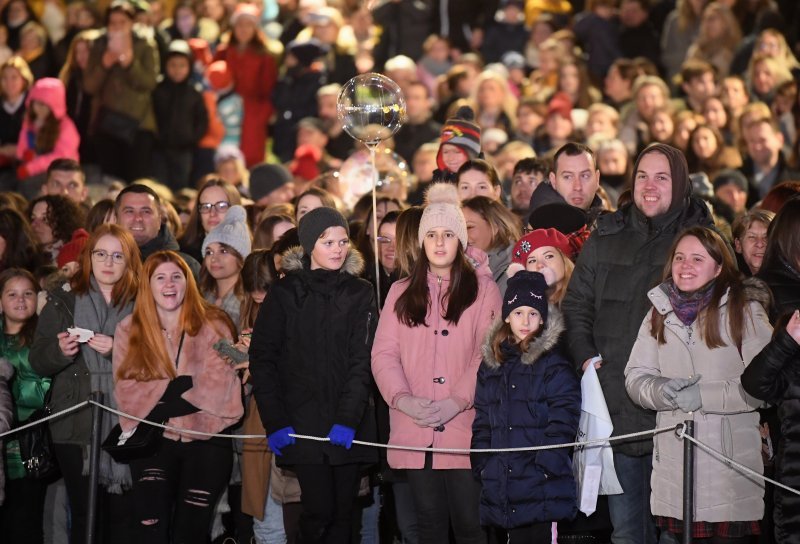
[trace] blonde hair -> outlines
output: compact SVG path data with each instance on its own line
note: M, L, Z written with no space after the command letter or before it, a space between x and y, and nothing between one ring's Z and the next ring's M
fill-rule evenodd
M479 121L481 114L481 108L478 100L478 96L481 85L488 82L493 82L498 85L503 93L502 110L508 118L512 131L516 125L516 113L518 102L516 98L511 92L508 86L506 79L496 72L489 70L485 70L478 75L469 100L475 105L475 119ZM489 127L481 127L485 129Z
M25 91L29 90L33 84L34 80L34 77L27 62L24 58L18 55L14 55L5 61L0 67L0 76L5 69L10 68L16 69L20 74L24 81L26 82Z

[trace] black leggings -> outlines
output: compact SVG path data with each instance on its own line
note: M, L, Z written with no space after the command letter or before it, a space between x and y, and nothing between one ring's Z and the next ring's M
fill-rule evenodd
M297 477L301 490L302 511L299 517L297 542L301 544L346 544L350 543L353 507L358 493L360 478L360 470L358 464L349 464L334 466L327 464L316 464L314 465L295 465L291 467Z
M161 437L162 445L158 453L151 457L131 462L134 503L134 522L132 528L136 542L151 544L192 544L206 542L211 525L217 501L227 485L230 477L233 457L231 440L218 438L188 442L179 442Z

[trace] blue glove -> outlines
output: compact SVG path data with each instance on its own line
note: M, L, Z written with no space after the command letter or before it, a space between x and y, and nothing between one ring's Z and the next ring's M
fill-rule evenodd
M268 442L270 450L280 457L282 454L281 450L287 446L295 444L295 438L288 435L292 434L296 434L292 426L288 426L276 431L268 436Z
M344 447L348 450L351 448L353 440L355 436L355 430L351 428L342 425L334 424L329 432L328 437L330 440L331 444Z

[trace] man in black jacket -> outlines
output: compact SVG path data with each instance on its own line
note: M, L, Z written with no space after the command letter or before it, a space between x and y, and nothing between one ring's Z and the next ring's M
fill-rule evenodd
M655 413L635 405L626 394L623 373L640 326L650 305L645 293L659 282L671 244L680 231L692 225L714 226L709 209L703 202L691 196L692 190L686 159L679 150L664 144L652 144L641 153L634 166L633 201L613 213L598 217L596 228L583 247L562 305L567 325L567 345L573 360L584 371L589 364L595 364L614 426L614 435L650 430L655 427ZM613 443L615 468L624 493L609 496L609 509L614 531L612 538L615 543L638 544L656 544L656 528L648 507L652 466L652 436Z
M199 278L200 264L193 257L179 251L179 245L173 234L169 229L165 221L162 221L163 214L160 199L154 191L145 185L137 184L132 184L121 191L115 200L115 213L117 220L117 224L128 230L132 235L141 253L142 261L155 252L162 250L172 250L179 254L190 268L195 279Z

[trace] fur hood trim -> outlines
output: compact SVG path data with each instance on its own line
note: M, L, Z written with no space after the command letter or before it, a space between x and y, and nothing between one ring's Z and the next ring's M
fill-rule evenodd
M563 314L555 305L548 304L548 319L541 334L530 343L527 350L521 356L521 363L527 365L532 365L543 355L554 348L558 344L560 337L565 329ZM482 348L483 363L493 370L500 367L502 363L496 360L492 348L492 339L504 322L502 318L497 318L487 332Z
M305 268L304 261L305 254L302 246L293 246L284 252L282 258L282 268L287 272L297 272ZM351 247L339 272L345 272L357 277L361 275L365 268L365 262L361 253L356 249Z

